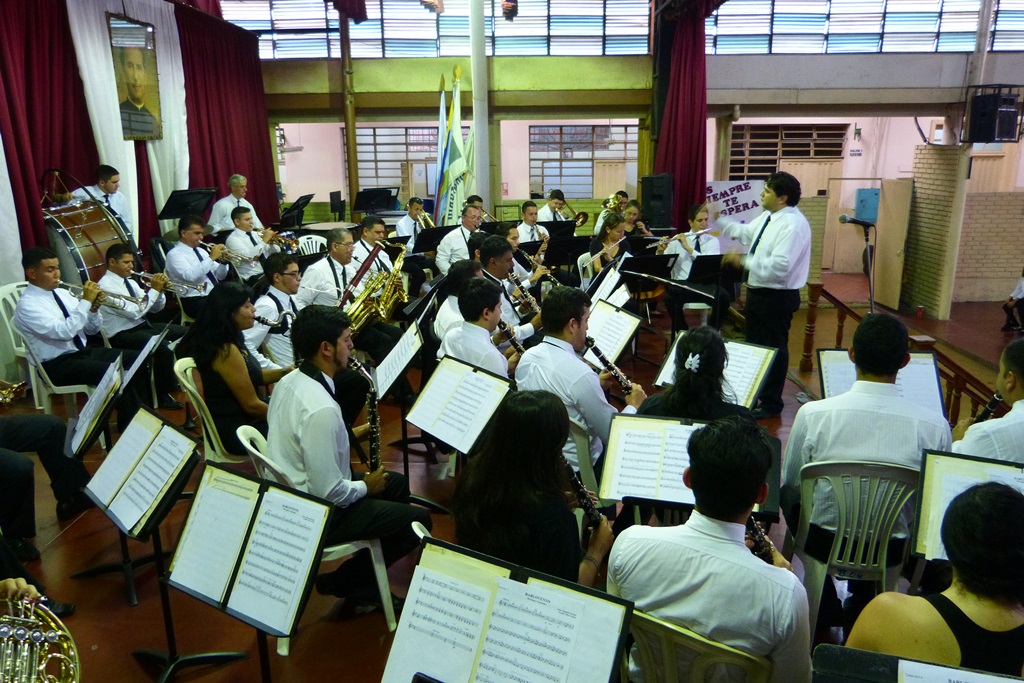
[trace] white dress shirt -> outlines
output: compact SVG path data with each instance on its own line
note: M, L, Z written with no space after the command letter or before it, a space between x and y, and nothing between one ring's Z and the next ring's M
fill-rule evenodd
M536 331L532 323L520 324L520 316L516 308L513 304L509 293L512 287L507 279L499 280L485 270L482 272L484 277L501 288L501 318L513 331L517 340L524 340L534 335ZM503 343L503 347L508 345Z
M470 258L468 247L468 239L473 233L461 225L456 229L451 231L442 238L437 250L435 260L441 273L446 275L451 265L458 261Z
M378 253L368 271L367 276L380 272L384 272L389 274L395 269L391 259L382 246L382 248ZM354 248L352 262L358 269L369 255L374 247L361 239L354 242Z
M608 441L612 416L618 412L606 399L597 373L577 355L569 343L548 335L543 342L527 350L521 358L516 370L515 379L519 390L544 390L556 394L566 406L570 418L580 422L591 436L590 447L591 462L596 463L603 450L603 445ZM574 440L570 438L563 449L563 454L572 466L578 469L578 462ZM633 414L637 409L632 406L625 406L622 414Z
M248 208L252 214L254 228L260 229L264 227L257 215L253 206L245 198L237 199L230 194L217 201L214 205L210 215L209 224L215 227L215 232L222 232L228 230L234 229L234 224L230 213L236 208L240 206Z
M540 225L531 226L522 221L517 228L521 243L542 241L544 237L549 235L547 229Z
M1019 299L1024 298L1024 277L1020 277L1014 289L1009 298L1015 299Z
M80 200L87 200L93 198L97 200L118 216L123 222L127 233L133 233L133 226L131 206L126 196L119 190L112 194L104 193L97 184L86 188L78 188L71 193L74 198Z
M312 304L336 307L344 291L352 281L356 274L358 269L352 262L344 266L329 255L325 256L308 267L304 273L299 290L295 297L297 303L300 309ZM346 309L362 290L365 277L356 284L349 299Z
M556 214L547 203L546 203L538 208L538 221L550 222L551 221L566 221L571 220L561 213Z
M490 334L486 329L470 322L463 321L461 324L448 330L443 339L437 355L438 359L449 356L489 371L501 377L508 377L508 361L492 342Z
M366 485L361 481L352 481L348 435L341 411L334 397L317 381L297 370L288 374L276 384L269 404L268 419L269 428L267 442L268 455L280 468L291 486L326 500L339 507L346 507L365 497L367 493ZM333 389L333 379L321 373L321 378Z
M810 227L805 217L797 208L788 206L773 213L764 212L749 223L745 224L729 221L723 218L719 220L723 236L732 237L753 248L754 242L758 242L755 253L747 255L744 266L749 273L748 287L788 290L801 288L806 284L809 270L811 238ZM769 215L772 219L762 232L762 227Z
M772 683L806 683L811 680L810 639L806 591L794 573L768 564L754 556L744 544L745 526L716 520L694 511L685 525L665 527L633 526L620 533L610 552L608 566L608 593L633 601L637 610L686 627L712 640L770 660ZM715 667L712 681L746 681L745 674L730 667ZM688 667L690 660L680 661L680 680L689 680Z
M963 439L954 443L952 447L953 452L995 459L1024 466L1024 400L1019 400L1011 406L1011 410L1001 418L992 419L970 426L965 434Z
M252 265L243 263L234 265L241 280L247 280L254 276L263 274L263 267L258 257L266 257L281 250L279 246L265 243L254 231L246 232L236 228L229 234L225 243L226 248L245 257L257 259Z
M128 297L136 298L144 294L146 299L141 305L125 301L125 307L121 309L107 307L102 318L102 330L108 338L112 337L121 332L132 329L146 322L145 317L150 312L158 312L163 309L166 302L164 294L153 289L146 290L137 282L131 282L132 291L128 290L126 279L109 270L98 281L99 287L104 291Z
M85 334L98 334L103 319L100 312L91 312L92 303L78 299L65 289L45 290L30 283L23 292L17 304L14 316L14 325L22 335L40 364L80 349L74 342L76 335L85 347ZM55 293L69 314L64 315L54 298Z
M461 324L464 320L458 306L458 299L457 295L451 295L439 306L432 328L435 335L439 341L443 340L447 332L451 329Z
M216 281L220 281L226 278L229 273L228 265L211 260L206 250L200 247L191 248L183 243L179 242L166 254L165 271L170 279L199 286L206 283L204 291L198 291L193 288L186 288L184 293L178 294L179 297L192 297L205 296L209 294Z
M290 336L293 320L285 319L281 326L288 326L283 332L271 333L271 327L256 320L253 327L243 332L246 345L249 351L259 362L262 369L279 369L294 364L294 353ZM272 286L265 295L258 298L254 305L256 309L256 316L271 321L279 320L284 310L290 310L297 313L298 308L290 295ZM258 350L265 341L274 359L269 359Z
M406 244L406 254L414 254L414 249L416 237L421 229L417 221L415 221L407 214L396 222L395 229L397 236L409 236L410 238Z
M798 412L789 435L784 457L783 485L800 487L800 469L807 463L844 460L866 461L920 468L923 449L948 451L952 442L949 425L940 413L922 407L900 396L895 384L864 381L856 381L847 393L803 405ZM811 519L814 524L831 531L835 531L837 516L834 497L828 484L822 481L815 486L813 508ZM904 509L894 529L895 537L906 537L908 526L913 520L914 504L911 500Z
M700 241L700 251L691 255L678 240L671 240L663 253L667 255L674 254L678 255L671 273L671 279L676 280L687 280L695 258L700 255L717 255L722 252L717 238L709 234L694 237L692 232L685 233L685 238L690 246L694 247L696 240Z

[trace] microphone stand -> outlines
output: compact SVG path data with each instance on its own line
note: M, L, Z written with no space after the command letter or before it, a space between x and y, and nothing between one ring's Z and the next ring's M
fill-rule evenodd
M861 225L864 232L868 282L869 286L869 312L874 314L874 297L873 260L872 251L870 247L869 236L870 230L873 224Z

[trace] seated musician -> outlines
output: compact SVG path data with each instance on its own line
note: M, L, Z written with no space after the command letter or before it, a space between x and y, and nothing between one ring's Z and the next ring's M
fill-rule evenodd
M521 215L522 221L517 227L519 233L520 241L524 243L541 241L545 243L540 248L535 256L539 261L543 262L543 255L547 248L547 244L550 238L549 232L544 226L538 225L538 209L536 203L528 200L521 205Z
M605 370L599 375L578 355L584 348L587 335L591 301L586 293L576 288L556 287L549 292L542 306L542 319L545 332L544 342L527 350L519 362L515 375L519 390L537 390L550 391L559 397L565 405L571 418L582 424L591 436L589 457L596 467L608 440L612 416L618 411L608 403L605 392L613 383L613 376ZM627 405L622 413L631 414L645 401L647 395L639 384L633 383L632 391L625 396ZM578 470L578 457L585 457L589 454L577 454L574 441L570 438L563 447L564 458Z
M561 213L565 203L565 198L563 192L559 189L552 189L548 195L546 204L538 210L538 220L543 222L560 221L568 221L570 219Z
M595 223L594 234L596 237L601 225L608 214L614 212L626 215L627 207L630 202L628 194L623 190L619 190L612 196L602 201L602 210L599 214ZM627 233L632 234L635 226L627 218ZM639 204L633 199L633 203Z
M407 205L407 213L397 223L395 227L396 236L408 236L409 240L405 244L405 256L402 268L409 278L408 293L411 298L416 298L420 296L426 277L424 270L428 269L437 273L437 265L433 259L424 254L415 253L416 236L424 229L423 220L425 218L423 202L419 197L411 197Z
M668 243L658 247L658 254L678 255L671 273L672 279L678 281L688 281L694 260L700 255L717 255L722 253L718 239L709 233L699 234L708 228L708 215L705 204L690 206L688 213L689 232L675 234ZM693 297L670 288L666 298L673 321L675 330L688 328L683 311L683 304L695 301ZM732 298L724 288L717 284L714 289L716 297L708 323L716 329L720 328L722 316L731 303ZM698 300L702 303L708 303L703 299Z
M446 332L437 355L438 359L448 356L487 370L501 377L506 377L514 370L519 358L513 351L511 360L501 353L492 341L501 319L501 286L482 278L473 278L464 284L458 295L458 305L463 321Z
M540 311L533 311L529 303L524 301L519 310L530 317L528 322L520 323L520 314L512 300L510 292L514 288L508 280L508 275L514 261L512 254L512 246L503 237L491 236L484 241L480 251L483 277L499 286L502 294L501 305L501 318L512 330L517 340L522 342L536 335L540 328L541 316ZM531 343L536 343L539 339L534 339Z
M1020 332L1024 332L1024 269L1015 287L1009 296L1001 306L1006 316L1006 320L1000 331L1007 332L1011 331Z
M280 246L271 243L278 233L265 227L259 235L254 232L253 213L248 207L239 206L231 210L230 214L234 229L227 233L226 249L253 260L249 262L241 261L235 264L239 279L249 286L254 286L257 280L264 275L262 261L268 256L281 250Z
M209 245L209 252L200 247L205 233L205 226L201 216L189 215L179 219L178 230L179 242L167 253L165 267L167 275L172 280L186 283L196 286L179 295L179 303L187 316L197 319L208 295L217 284L229 275L228 263L222 262L225 254L225 247L221 244ZM204 288L200 291L198 287L205 284Z
M266 436L268 405L263 395L263 385L277 382L294 368L290 365L281 369L262 369L258 361L246 349L243 333L254 324L255 309L251 302L252 290L238 282L226 282L214 289L202 311L175 350L179 358L193 357L202 380L204 399L224 448L231 454L245 455L246 451L236 435L236 428L242 425L252 425Z
M0 535L0 577L10 577L0 581L0 600L15 599L38 599L45 596L45 587L41 581L29 572L11 550L2 535ZM62 619L74 614L76 607L73 603L59 602L47 597L47 608L56 616Z
M111 166L102 164L97 167L95 185L74 190L71 194L71 198L75 200L95 199L105 206L112 214L120 219L124 227L126 234L132 234L133 226L131 207L126 195L119 191L120 178L118 170Z
M459 227L445 235L439 243L435 260L439 270L442 274L446 274L453 263L463 259L472 258L472 253L469 249L469 239L478 229L481 219L480 209L474 206L467 205L462 210Z
M284 315L285 310L297 315L298 307L294 298L299 288L302 277L297 259L288 253L275 253L266 260L265 271L270 283L269 291L255 301L256 317L253 327L243 332L247 349L259 362L262 369L281 369L294 364L295 360L291 336L294 319ZM333 378L338 389L337 396L343 414L351 425L362 411L369 386L361 374L351 369L346 369ZM258 350L265 344L272 356L272 360ZM264 322L279 322L273 328Z
M302 309L293 325L293 340L297 354L302 360L299 369L280 382L275 389L269 416L268 456L281 467L289 485L333 503L335 507L325 538L327 545L372 538L380 538L385 562L390 565L417 547L418 540L410 525L416 520L431 529L431 518L426 510L409 505L410 493L407 478L382 467L366 474L352 472L350 462L350 443L343 416L334 397L335 389L332 379L347 367L352 347L348 318L337 307L309 306ZM354 607L365 605L381 606L369 550L362 550L331 573L320 574L316 582L318 592L345 598Z
M529 289L544 277L551 275L550 270L543 265L533 266L523 251L519 249L520 241L518 229L512 223L500 223L496 229L494 235L505 238L511 246L513 251L513 270L522 282L524 287ZM535 296L539 294L540 287L534 291ZM520 262L520 258L529 266L525 266Z
M1011 410L1002 417L973 424L971 418L964 418L954 429L952 450L956 452L996 459L1024 465L1024 396L1024 338L1010 343L1001 354L996 382L996 390L1006 404L1011 406Z
M13 323L54 384L60 386L84 384L95 387L119 355L126 370L135 360L138 354L132 350L86 346L86 334L98 334L102 321L100 306L105 297L97 283L86 280L79 299L67 290L58 288L61 274L57 255L47 248L31 247L23 253L22 262L28 284L17 304ZM123 391L117 405L117 429L122 432L127 427L141 403L143 396L148 396L148 372L139 371Z
M222 243L230 233L234 226L231 214L234 209L240 207L248 208L252 212L253 226L257 229L265 228L258 217L252 204L245 198L247 193L247 178L239 174L234 174L228 178L229 194L216 201L211 211L209 223L214 229L216 242Z
M631 253L631 248L628 240L623 239L625 235L625 219L622 214L615 212L609 212L600 226L596 237L591 241L589 249L591 256L601 255L591 265L596 276L606 266L617 259L621 261L620 255Z
M363 265L379 242L381 247L374 258L367 272L367 276L382 272L389 275L394 268L391 258L384 249L383 241L385 240L387 229L384 220L378 216L368 215L363 217L358 228L353 229L354 242L352 260L358 267Z
M619 534L608 558L608 592L632 601L639 611L680 625L713 640L771 661L771 683L809 682L811 678L810 641L807 598L804 588L783 557L774 550L774 567L752 554L745 544L746 525L755 504L766 501L768 493L767 475L771 464L771 448L761 428L736 416L713 422L693 433L688 444L690 464L683 472L683 483L693 491L697 507L684 525L664 527L633 526ZM679 680L689 680L688 662L680 662ZM719 670L712 673L731 681L736 679Z
M639 202L635 200L629 200L621 210L626 220L626 234L629 236L635 235L648 236L653 236L646 224L641 218L641 206Z
M562 446L569 437L569 415L557 396L545 391L520 391L507 394L470 454L469 462L458 480L452 505L457 543L470 549L586 586L593 586L600 566L613 541L611 526L605 518L591 534L585 552L581 548L576 519L566 499L571 489L562 455ZM530 448L522 449L520 442L524 430L533 435Z
M147 292L140 283L132 281L131 275L134 268L134 253L127 244L115 244L106 251L107 271L98 283L101 289L112 294L133 298L143 297L144 302L139 305L124 299L124 308L108 308L102 318L101 328L112 346L141 351L153 336L158 336L166 329L167 333L164 340L153 352L154 373L159 409L179 410L185 406L170 394L181 390L173 371L174 354L167 344L182 338L186 329L178 325L149 322L146 315L161 311L165 304L164 290L169 281L165 274L153 275L150 288Z
M432 328L435 335L439 341L443 339L446 332L462 323L464 319L458 306L458 295L464 284L474 277L482 277L482 267L478 261L468 259L464 259L453 264L441 285L442 291L438 292L439 305Z

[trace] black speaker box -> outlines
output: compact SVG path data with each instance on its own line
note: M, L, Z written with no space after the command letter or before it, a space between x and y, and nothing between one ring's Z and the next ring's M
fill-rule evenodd
M665 228L673 225L673 175L669 174L646 175L641 178L642 208L643 219L649 227Z
M1014 93L993 93L975 95L971 99L968 121L968 143L1017 142L1018 118L1017 109L1018 95Z
M345 210L345 202L340 195L342 195L341 191L332 191L330 194L330 209L331 213L341 216L344 216Z

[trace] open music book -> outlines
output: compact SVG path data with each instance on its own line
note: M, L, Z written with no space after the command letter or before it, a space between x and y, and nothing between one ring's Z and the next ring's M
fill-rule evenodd
M616 500L621 500L626 497L694 504L693 492L683 484L682 473L689 464L687 445L690 437L702 424L686 425L679 419L617 414L612 419L608 446L605 451L599 497Z
M588 324L588 335L595 340L596 345L611 362L614 364L634 334L641 321L640 316L613 305L607 301L598 301L591 309ZM603 370L603 366L592 350L587 349L582 358L596 368Z
M408 421L420 429L449 444L462 453L468 453L493 413L511 387L510 379L495 375L485 370L450 357L444 357L440 362L407 417Z
M777 349L739 341L725 340L728 360L724 372L724 397L726 401L752 408L777 353ZM687 332L683 331L677 337L667 355L655 381L655 385L661 387L673 384L676 371L676 353L680 338Z
M71 442L71 450L75 457L81 457L86 449L91 447L92 443L102 428L101 422L107 418L115 400L125 382L123 375L122 359L119 355L116 360L111 363L101 380L87 400L74 424Z
M631 602L429 538L416 569L383 678L383 683L407 683L418 673L449 683L524 681L558 681L564 683L593 683L614 678L632 613Z
M137 536L172 490L192 469L186 465L198 463L195 440L146 407L138 411L132 421L105 458L85 489L86 495L103 508L120 529L130 536Z
M208 463L179 539L171 567L169 584L271 635L286 637L294 631L302 606L308 597L323 548L323 538L332 509L330 505L312 496L278 484L259 480L215 464Z
M1021 465L967 455L936 451L925 451L924 455L917 501L917 512L913 532L912 552L927 559L948 559L940 535L942 520L949 505L954 497L974 485L991 481L1003 483L1024 493L1024 469Z
M945 410L937 363L933 354L928 351L911 351L909 363L897 373L896 387L899 395L923 407L945 415ZM856 380L856 369L846 349L818 349L817 354L822 396L826 398L838 395L850 390Z
M392 350L373 371L377 387L377 392L380 397L387 394L394 382L403 374L415 355L424 344L417 324L411 324Z
M600 301L606 301L614 306L621 307L630 299L630 294L628 288L619 286L622 282L621 276L618 271L618 264L612 264L605 269L607 272L602 278L591 298L593 306Z

